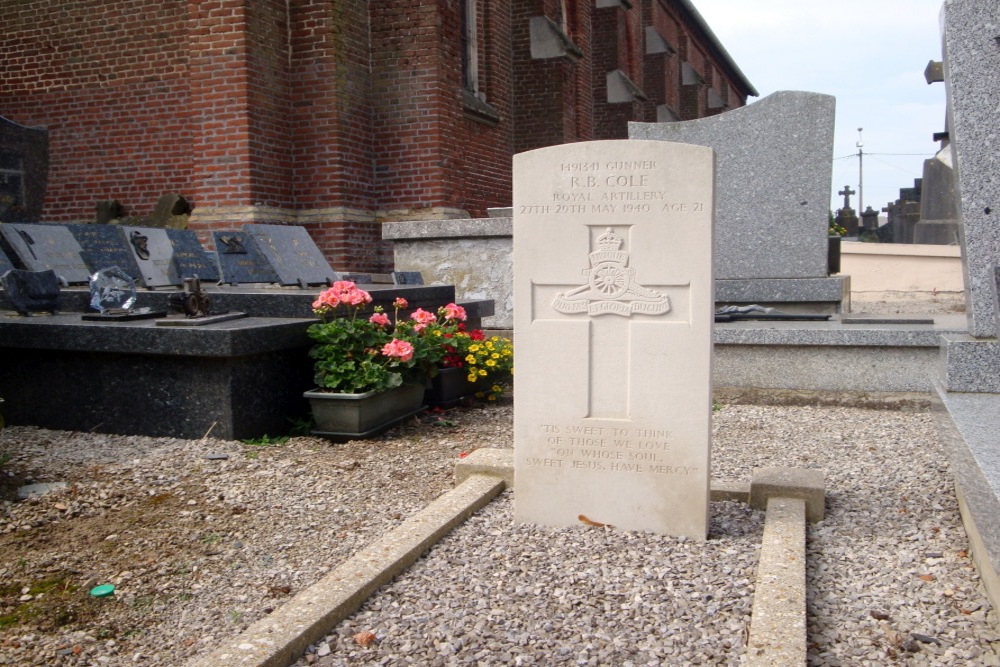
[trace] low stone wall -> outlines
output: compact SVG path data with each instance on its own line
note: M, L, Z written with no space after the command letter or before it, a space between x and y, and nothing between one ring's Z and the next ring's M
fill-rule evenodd
M851 277L852 298L856 299L866 293L898 292L905 293L940 293L944 292L959 293L964 290L959 246L844 242L841 246L841 273Z
M512 217L493 218L396 222L383 224L383 238L394 242L395 268L400 271L420 271L428 284L454 284L456 299L460 301L492 299L494 303L494 315L483 318L483 326L490 329L513 329L513 293Z

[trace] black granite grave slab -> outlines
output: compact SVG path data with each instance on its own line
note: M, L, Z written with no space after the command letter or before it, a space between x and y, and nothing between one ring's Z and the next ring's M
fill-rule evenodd
M216 282L220 279L218 267L201 245L196 234L193 230L170 228L166 228L165 231L172 245L173 251L173 260L178 274L181 279L197 276L201 280L206 282Z
M276 272L282 285L322 285L339 279L339 275L331 267L304 227L297 226L247 224L242 229L251 236L259 250Z
M33 312L58 311L60 306L60 285L55 273L51 270L37 272L14 269L5 272L0 279L4 291L14 310L23 315L28 315Z
M217 231L213 234L221 275L221 282L234 285L242 283L278 283L278 275L246 232L238 231Z
M0 276L7 271L15 268L14 264L11 261L2 247L2 244L0 244Z
M53 270L64 284L84 284L88 282L90 273L82 255L83 249L67 227L60 225L7 223L0 226L0 233L15 265L30 271L40 271Z
M139 284L144 286L143 277L122 228L116 225L98 224L72 224L66 226L83 249L82 255L90 272L93 273L116 265Z
M391 274L394 285L423 285L424 283L422 273L418 271L394 271Z
M114 323L82 321L77 313L42 318L0 319L0 395L5 396L4 415L9 424L36 425L48 428L201 439L207 433L224 439L242 439L287 432L290 418L307 417L309 408L301 393L313 387L312 364L307 352L312 343L305 332L312 319L245 318L197 328L157 327L152 320Z

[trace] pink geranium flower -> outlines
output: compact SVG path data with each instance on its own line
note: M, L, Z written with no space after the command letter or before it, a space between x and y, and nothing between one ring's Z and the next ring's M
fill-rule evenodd
M312 306L314 310L323 310L336 308L340 303L339 293L333 287L322 292L313 303Z
M390 322L389 318L383 313L375 313L368 319L371 323L382 326L389 326Z
M383 355L391 358L395 358L402 362L410 361L414 354L414 347L408 342L397 339L394 339L383 346L381 351Z
M419 308L413 312L410 317L420 325L426 325L436 321L437 317L433 314L420 308Z
M406 299L402 297L397 297L394 302L394 308L404 309L408 307L408 303Z
M450 303L442 308L445 319L452 320L465 321L467 318L466 312L464 308L454 303Z

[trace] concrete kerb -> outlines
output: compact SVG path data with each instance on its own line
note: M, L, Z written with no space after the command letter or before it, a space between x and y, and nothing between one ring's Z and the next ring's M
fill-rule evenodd
M806 501L799 499L770 497L767 502L766 519L758 565L749 636L746 651L747 665L754 667L805 665L807 657L806 600L806 583L805 579L806 559L805 545Z
M712 481L710 498L714 501L736 500L767 511L757 574L747 652L747 664L764 667L805 665L807 652L806 583L805 575L806 559L805 541L807 521L822 521L825 508L825 475L819 470L770 467L755 469L751 483L735 481ZM481 448L456 464L456 483L477 475L494 475L505 480L509 488L514 488L513 450Z
M300 593L273 613L253 624L238 636L225 642L215 652L189 662L189 667L247 666L262 667L285 667L295 661L310 644L320 639L338 623L355 612L371 594L409 566L453 528L497 496L504 489L504 482L496 477L470 475L458 486L440 497L380 540L360 551L315 584Z
M498 495L505 487L514 488L513 450L481 448L456 464L456 486L377 542L362 550L267 617L260 620L210 654L189 662L189 667L214 667L220 664L259 667L284 667L295 661L307 647L327 634L335 625L355 612L372 593L411 565L447 533ZM806 647L805 626L805 528L807 500L781 498L781 489L771 485L767 493L767 514L756 587L747 664L789 665L804 664ZM711 500L734 500L750 503L753 485L740 482L712 482Z

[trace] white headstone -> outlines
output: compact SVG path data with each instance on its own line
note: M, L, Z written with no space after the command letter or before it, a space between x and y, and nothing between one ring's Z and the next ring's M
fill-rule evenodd
M710 469L712 332L713 326L713 151L705 147L656 141L627 140L578 143L529 151L514 157L514 250L516 357L515 392L515 520L557 526L605 524L624 529L703 538L707 536Z

